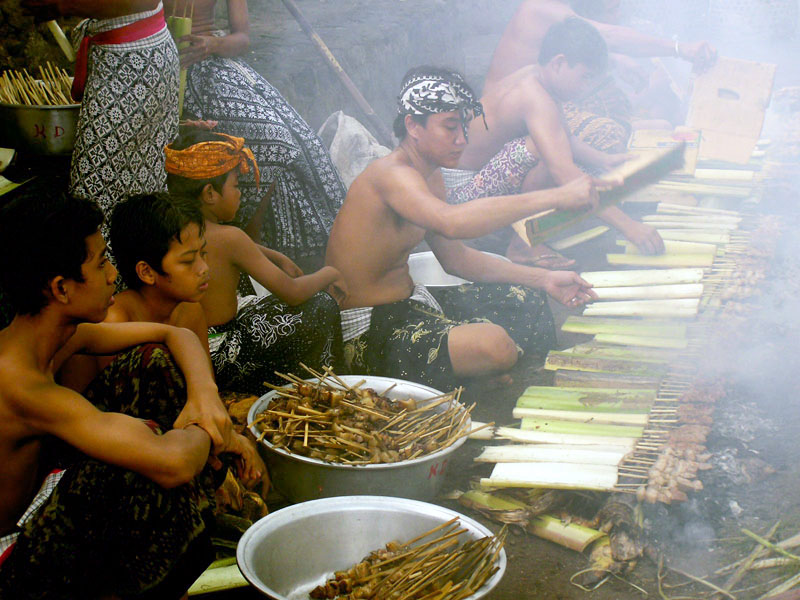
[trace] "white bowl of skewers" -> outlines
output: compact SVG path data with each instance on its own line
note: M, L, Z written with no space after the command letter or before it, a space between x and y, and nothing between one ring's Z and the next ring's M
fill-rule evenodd
M436 598L474 600L484 597L501 581L507 561L503 545L505 530L496 535L474 520L442 507L408 499L376 496L356 496L321 499L290 506L260 519L242 536L237 549L237 563L245 578L262 593L276 600L289 600L333 598L358 588L359 594L347 597L388 597L380 592L399 591L403 597L416 598L436 592Z

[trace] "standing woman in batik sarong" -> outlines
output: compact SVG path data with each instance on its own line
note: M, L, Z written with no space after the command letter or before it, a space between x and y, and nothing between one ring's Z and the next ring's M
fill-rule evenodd
M238 57L249 47L249 26L246 0L227 0L230 34L215 31L214 16L216 0L165 0L167 13L183 14L186 1L193 4L193 28L189 46L181 51L182 67L188 67L187 84L184 102L184 116L219 122L214 131L245 138L246 145L254 152L263 180L274 182L274 191L261 228L261 241L269 247L287 255L308 272L322 266L328 235L334 219L344 199L345 189L324 145L302 118L270 83ZM242 204L238 217L242 224L249 223L259 207L264 191L259 192L251 174L241 178Z
M62 15L88 17L76 27L75 35L82 39L77 58L73 97L82 102L78 120L70 171L70 192L77 197L96 200L107 216L117 202L130 195L167 190L163 148L177 136L179 64L177 49L166 27L162 3L158 0L85 0L81 2L65 2L58 0L24 0L21 5L40 19L52 19Z

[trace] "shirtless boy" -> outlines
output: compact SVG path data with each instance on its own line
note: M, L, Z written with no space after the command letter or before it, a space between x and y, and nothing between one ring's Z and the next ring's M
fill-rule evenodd
M614 155L596 150L571 134L564 122L561 103L580 96L605 72L608 58L605 42L593 27L584 20L573 18L552 26L543 42L537 65L528 65L502 79L481 98L487 125L477 118L469 126L469 143L459 160L459 169L476 173L468 182L449 188L448 203L460 204L487 196L517 193L569 182L584 175L576 161L599 170L606 170L625 160L625 155ZM491 236L478 247L508 255L513 261L557 268L569 266L573 261L552 264L544 261L564 260L544 247L530 249L509 227L502 235ZM663 253L663 243L655 229L632 219L617 207L609 207L598 215L619 230L646 254Z
M202 307L199 303L208 286L209 275L206 257L203 216L194 203L177 201L164 192L130 197L118 204L112 212L109 233L117 267L127 289L116 295L104 321L108 323L147 322L161 323L185 328L194 332L208 353L207 325ZM59 382L80 392L111 362L112 357L102 356L75 355L66 361L59 373Z
M99 231L103 213L93 202L64 196L21 196L0 213L0 283L18 311L12 323L0 332L0 561L0 598L55 597L62 599L95 598L108 595L179 598L214 557L205 523L213 504L214 476L206 467L210 452L244 451L234 446L231 423L221 403L203 347L191 331L154 323L100 324L112 303L116 271L106 258L106 246ZM122 353L83 396L56 383L53 375L73 353L112 354L142 343L148 344ZM64 455L47 452L56 441L70 446L78 456L57 472ZM245 479L257 479L261 474L247 467Z
M510 263L467 247L459 239L479 237L546 208L579 209L598 202L593 180L586 175L559 188L517 195L480 199L457 207L444 202L443 190L433 191L427 181L440 166L455 167L466 145L465 130L468 120L482 108L459 74L422 66L405 76L394 131L402 141L392 153L371 163L353 183L332 230L325 261L343 273L349 293L342 316L346 357L355 372L401 377L446 389L458 378L503 375L518 361L518 350L545 352L555 343L552 319L543 290L567 306L579 306L594 297L589 285L575 273L550 271ZM495 285L471 286L434 298L427 288L413 285L408 268L408 254L425 239L446 271L465 279Z
M282 382L275 372L300 372L299 362L317 368L331 364L341 353L339 306L332 295L342 299L346 293L343 280L338 270L328 266L306 276L294 262L281 253L257 244L241 229L225 224L233 219L239 207L238 174L243 170L256 169L252 153L244 147L244 139L201 130L188 131L166 149L168 181L171 194L185 197L196 204L204 219L207 259L209 270L208 289L200 300L209 327L211 355L220 388L255 393L263 390L263 381ZM267 289L272 295L237 298L237 288L242 275L249 276Z
M621 0L524 0L509 22L493 55L483 88L484 94L503 78L523 67L537 62L543 40L551 26L568 18L578 16L572 6L589 2L606 3L606 12L613 12ZM628 27L591 20L606 42L611 52L639 57L676 57L691 62L697 70L701 70L712 64L716 56L716 50L705 41L688 43L646 35Z

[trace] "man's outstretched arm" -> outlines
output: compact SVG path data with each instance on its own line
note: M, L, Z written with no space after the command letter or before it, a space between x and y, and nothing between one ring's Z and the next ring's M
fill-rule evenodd
M404 219L420 227L449 239L470 239L486 235L536 213L549 209L574 210L596 205L597 197L593 179L587 176L576 180L562 187L508 196L500 196L477 199L460 205L451 205L436 197L430 190L427 183L415 169L397 169L382 183L380 192L390 207Z

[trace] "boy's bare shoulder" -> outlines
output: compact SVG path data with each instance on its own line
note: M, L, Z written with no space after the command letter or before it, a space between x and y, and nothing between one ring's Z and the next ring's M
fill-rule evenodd
M229 257L234 256L244 248L248 247L256 243L241 229L235 226L229 225L213 224L206 227L205 238L207 242L207 250L214 253L217 257Z
M210 243L229 242L242 242L248 240L252 241L250 237L240 228L232 225L214 224L214 227L207 227L206 232L206 238Z
M179 327L186 327L192 329L199 323L205 324L205 315L202 306L199 302L182 302L176 306L173 312L170 324Z
M133 320L139 320L136 317L142 304L141 296L136 290L129 289L114 295L114 303L109 309L105 322L117 322L115 323L129 322Z
M34 368L12 352L1 352L0 357L0 403L7 410L22 418L29 414L35 404L30 401L42 397L45 393L54 391L61 387L48 375Z

